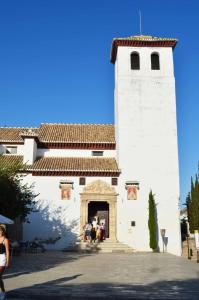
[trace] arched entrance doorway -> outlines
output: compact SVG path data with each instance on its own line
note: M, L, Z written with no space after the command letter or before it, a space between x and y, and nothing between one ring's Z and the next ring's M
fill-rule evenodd
M102 223L105 227L105 237L108 238L109 238L109 206L108 202L102 201L91 201L88 205L88 222L92 222L94 218L96 218L97 216L98 222L101 226Z
M89 184L84 188L82 193L80 193L81 198L80 217L80 233L83 234L83 227L85 223L89 221L89 214L95 210L101 207L102 208L102 212L100 213L103 213L103 209L106 208L105 211L107 211L107 206L108 208L108 225L109 223L108 230L109 238L112 240L116 240L116 214L117 216L116 207L117 195L114 187L111 186L105 182L101 180L95 180ZM103 204L103 203L107 203L108 204ZM102 203L100 204L97 203Z

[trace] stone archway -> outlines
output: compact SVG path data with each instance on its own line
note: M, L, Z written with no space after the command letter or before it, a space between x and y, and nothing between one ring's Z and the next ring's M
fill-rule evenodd
M110 228L109 235L109 239L114 240L116 240L116 216L117 214L116 209L117 195L114 187L112 187L108 184L105 182L101 180L95 180L89 184L84 188L82 193L80 193L81 198L80 217L80 233L83 234L83 227L87 221L88 219L88 205L91 201L93 202L106 201L109 205L109 224Z

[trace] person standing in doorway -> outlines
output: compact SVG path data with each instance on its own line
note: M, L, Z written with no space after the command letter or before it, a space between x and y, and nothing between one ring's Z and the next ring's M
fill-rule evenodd
M9 242L6 236L6 232L4 227L1 224L0 226L0 287L1 289L0 300L4 300L5 298L5 289L2 277L3 273L6 268L9 268L10 263L9 252Z
M97 225L96 234L96 238L99 243L101 239L100 240L101 234L101 232L100 225Z
M92 222L93 229L94 227L96 231L96 229L98 224L98 217L96 216L94 216Z
M96 228L92 226L91 233L91 243L94 242L95 244L96 236Z
M101 241L105 240L105 227L104 223L101 223L100 227L101 233Z

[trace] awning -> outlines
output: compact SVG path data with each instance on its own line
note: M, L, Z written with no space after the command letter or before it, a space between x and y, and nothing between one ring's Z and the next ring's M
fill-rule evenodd
M0 215L0 224L15 224L13 223L15 222L10 219L2 215Z

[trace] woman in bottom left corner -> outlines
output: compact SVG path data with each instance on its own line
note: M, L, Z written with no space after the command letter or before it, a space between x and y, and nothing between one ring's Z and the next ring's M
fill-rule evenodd
M0 296L0 300L2 300L6 299L5 296L5 289L2 277L3 273L6 268L9 268L10 263L9 248L9 242L6 236L6 231L4 227L5 226L0 225L0 285L1 291Z

